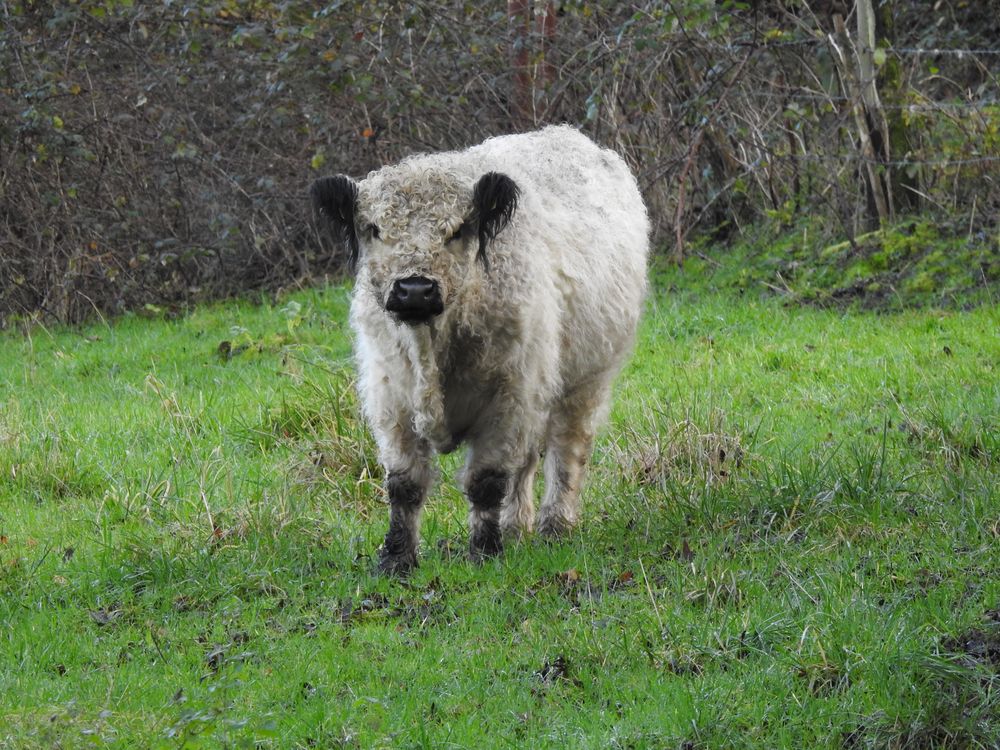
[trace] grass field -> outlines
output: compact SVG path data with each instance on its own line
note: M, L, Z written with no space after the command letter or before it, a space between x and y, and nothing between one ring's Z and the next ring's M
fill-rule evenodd
M635 357L619 381L612 418L595 452L582 527L560 544L529 539L480 567L464 560L466 503L451 481L459 459L448 456L424 517L421 567L407 581L380 579L370 572L387 517L371 443L356 415L344 287L298 293L269 304L216 304L172 320L134 316L84 328L0 334L0 748L331 748L722 748L996 748L1000 741L1000 314L994 305L967 311L844 312L785 305L779 298L719 289L691 270L665 272L648 307Z

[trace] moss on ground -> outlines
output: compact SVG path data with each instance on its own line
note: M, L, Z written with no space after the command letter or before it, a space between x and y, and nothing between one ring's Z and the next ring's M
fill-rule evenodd
M894 311L932 306L947 308L970 308L982 304L995 304L1000 297L1000 229L970 233L952 225L938 223L930 218L911 218L889 227L844 241L828 242L829 233L806 222L776 235L773 231L734 247L723 249L706 244L694 247L687 262L694 272L689 276L716 287L780 295L792 302L819 306Z

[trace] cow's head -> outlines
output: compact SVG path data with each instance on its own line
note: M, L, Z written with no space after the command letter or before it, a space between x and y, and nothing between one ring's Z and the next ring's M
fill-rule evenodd
M490 171L473 182L449 171L425 169L417 163L404 163L374 172L359 183L344 175L320 178L310 189L316 211L326 219L335 239L347 246L352 267L358 267L359 282L368 286L384 310L399 322L414 324L427 322L444 311L477 263L487 272L490 265L488 246L513 218L520 190L510 177Z

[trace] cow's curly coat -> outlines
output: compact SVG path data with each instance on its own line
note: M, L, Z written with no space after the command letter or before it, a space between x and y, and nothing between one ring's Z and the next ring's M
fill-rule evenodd
M432 453L450 451L462 442L470 446L463 480L470 502L471 547L474 558L500 550L500 531L517 536L534 526L533 479L540 453L544 451L546 488L536 525L543 534L565 531L577 520L580 489L595 430L606 410L611 382L631 348L645 292L649 223L637 183L622 159L568 126L559 126L528 134L497 137L464 151L415 156L373 172L355 186L353 227L340 226L361 249L351 311L364 413L374 433L386 474L391 509L390 530L381 553L381 569L402 572L415 565L420 507L433 478ZM394 281L417 275L438 282L444 310L425 324L399 322L384 309ZM506 174L518 188L510 223L498 222L492 242L482 238L474 192L481 178L490 173ZM330 201L314 189L321 212Z

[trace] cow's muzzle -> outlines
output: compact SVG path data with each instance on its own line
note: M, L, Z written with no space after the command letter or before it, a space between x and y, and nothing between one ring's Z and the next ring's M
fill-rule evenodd
M436 281L422 276L411 276L394 282L385 304L386 311L394 315L398 321L413 324L425 322L443 311L444 307L439 285Z

